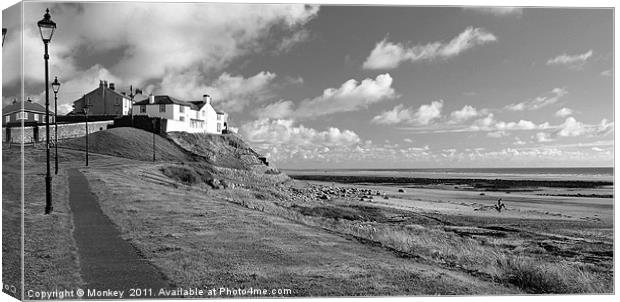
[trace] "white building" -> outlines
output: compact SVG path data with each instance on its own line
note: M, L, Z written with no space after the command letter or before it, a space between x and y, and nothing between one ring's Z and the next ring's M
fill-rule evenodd
M223 130L227 128L227 114L221 111L217 111L212 107L210 96L204 95L202 101L193 101L189 102L178 100L166 95L161 95L155 96L151 95L147 99L137 102L133 106L132 111L134 115L144 115L166 119L166 132L181 131L192 133L208 133L221 134Z

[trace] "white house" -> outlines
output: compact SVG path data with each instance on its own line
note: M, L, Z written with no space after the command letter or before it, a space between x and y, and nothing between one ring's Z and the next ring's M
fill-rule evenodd
M227 128L227 122L228 114L214 109L211 104L211 99L209 95L204 95L202 101L192 101L188 102L179 100L166 95L161 95L155 96L151 95L147 99L137 102L133 106L132 111L134 115L146 115L150 117L157 117L166 119L166 132L181 131L192 133L208 133L221 134L223 130Z

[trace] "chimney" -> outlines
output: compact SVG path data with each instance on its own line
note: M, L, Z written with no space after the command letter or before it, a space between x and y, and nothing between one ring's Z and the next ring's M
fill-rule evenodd
M211 99L210 95L206 94L203 95L203 102L204 100L205 104L209 104L210 105L211 103Z
M14 97L12 104L13 104L17 103L17 99L15 98Z
M155 102L155 96L151 94L150 96L149 94L149 104L154 104Z
M107 81L103 81L104 87L106 87L107 89L108 85Z
M100 82L99 86L102 87L104 86L104 83L101 79Z
M32 100L29 98L28 97L27 102L32 103Z
M109 87L111 90L115 90L115 84L114 83L110 83L109 86Z

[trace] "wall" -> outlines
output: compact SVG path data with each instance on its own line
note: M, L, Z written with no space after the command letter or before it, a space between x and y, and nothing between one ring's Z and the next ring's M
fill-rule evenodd
M38 130L34 130L35 126L20 128L22 127L13 127L10 129L11 135L11 143L18 143L22 142L22 132L23 134L23 142L27 143L40 142L44 142L46 138L46 128L44 124L43 126L36 126ZM72 138L84 136L86 132L84 121L83 123L63 124L58 124L58 139ZM91 133L107 129L108 125L112 125L114 121L100 121L96 122L88 122L89 133ZM54 140L55 130L54 125L50 125L50 140ZM7 133L7 128L3 126L2 137L3 142L7 142L6 131ZM38 131L38 140L35 140L35 133Z

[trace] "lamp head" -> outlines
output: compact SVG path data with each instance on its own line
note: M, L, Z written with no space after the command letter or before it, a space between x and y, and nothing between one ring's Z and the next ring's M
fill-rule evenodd
M46 13L44 14L44 18L37 23L38 26L40 31L41 37L44 43L49 43L51 40L56 27L56 23L55 22L51 20L51 16L49 13L49 9L46 9Z
M54 93L58 93L60 86L61 85L56 76L55 78L51 85L54 92Z

